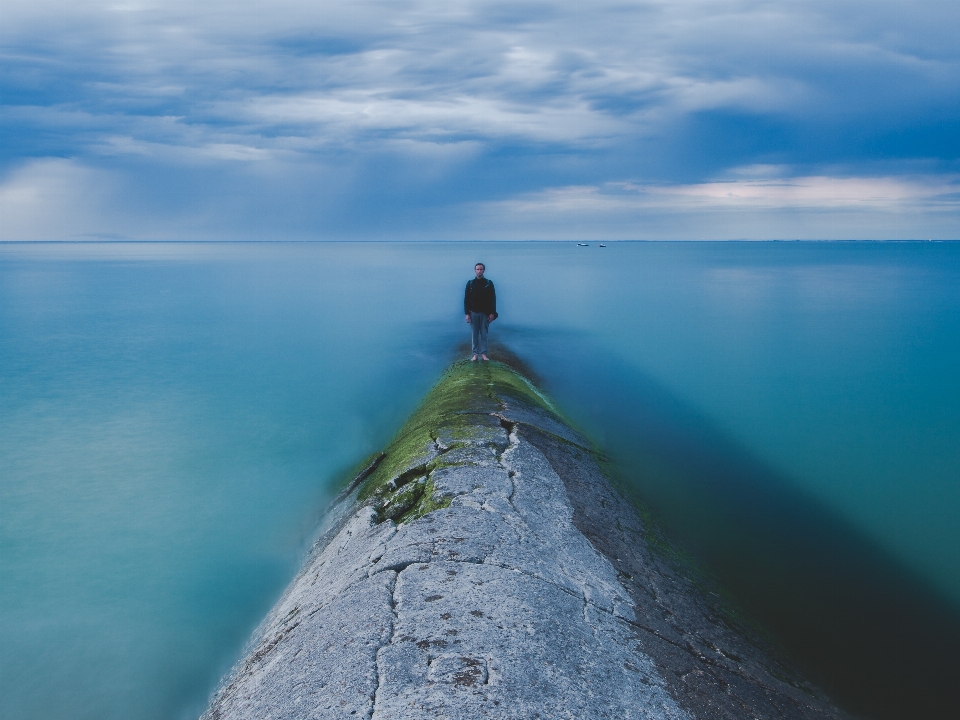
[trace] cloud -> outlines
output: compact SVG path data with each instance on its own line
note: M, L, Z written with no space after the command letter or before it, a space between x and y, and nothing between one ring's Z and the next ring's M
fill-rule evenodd
M112 236L110 232L100 233L98 226L100 215L110 203L111 196L116 190L109 174L91 169L71 160L53 158L31 161L10 173L0 181L0 240L86 239Z
M591 203L645 203L697 213L732 207L757 210L889 212L889 206L950 214L956 206L938 195L873 201L948 183L960 170L960 6L952 0L797 1L745 0L559 1L509 3L467 0L221 2L87 0L66 6L51 0L9 0L4 4L2 98L0 169L12 178L32 167L62 168L66 185L80 168L98 168L118 184L95 202L105 223L118 226L130 206L169 231L224 237L250 226L238 221L229 187L270 217L285 218L278 232L299 236L309 227L361 238L393 224L397 233L438 232L440 216L459 232L477 207L521 208L572 188L597 188L566 204L590 214ZM790 168L771 183L735 173L752 166ZM321 198L298 189L298 183L324 178ZM277 191L277 177L299 199L293 202ZM77 225L92 222L76 201ZM190 186L200 197L176 191Z
M816 176L720 181L684 185L645 186L628 183L612 183L605 186L573 186L550 189L493 204L513 212L558 213L606 212L625 209L691 210L704 207L735 210L752 209L874 209L881 212L900 212L906 209L938 210L952 212L960 209L960 176L907 178L901 177L837 177Z
M602 186L574 186L551 188L516 198L482 205L477 211L492 217L506 217L512 225L539 226L549 233L569 233L573 221L571 238L592 236L601 239L690 239L709 238L779 239L801 237L808 239L861 239L949 237L960 210L960 176L900 177L838 177L817 176L731 180L667 186L645 186L628 183L612 183ZM762 172L771 172L770 168L758 168Z
M547 143L581 143L622 133L619 121L596 114L586 103L559 103L532 106L467 95L445 97L441 99L409 99L392 97L387 89L374 89L364 92L350 92L288 97L259 97L241 110L252 120L269 124L314 126L326 141L342 141L358 135L383 137L418 138L440 142L458 141L464 139L535 141Z
M839 177L815 176L778 179L742 180L643 188L647 196L675 206L691 207L702 206L742 208L805 208L809 209L870 208L882 212L900 212L906 207L953 211L960 209L960 184L957 177L906 178L902 177Z

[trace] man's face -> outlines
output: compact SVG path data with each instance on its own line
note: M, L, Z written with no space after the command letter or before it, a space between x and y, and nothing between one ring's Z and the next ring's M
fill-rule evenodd
M476 264L475 269L476 279L482 278L484 273L485 267L481 264Z

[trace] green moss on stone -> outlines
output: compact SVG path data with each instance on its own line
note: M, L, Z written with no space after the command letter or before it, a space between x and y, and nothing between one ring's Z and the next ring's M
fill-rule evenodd
M416 503L399 519L398 523L401 524L413 521L439 509L445 508L450 506L452 500L449 496L445 496L438 493L432 481L428 481L424 487L422 493Z
M501 409L501 397L519 398L527 403L557 413L550 403L528 380L504 363L460 361L446 371L386 449L384 459L362 484L359 496L361 502L369 499L390 481L413 469L422 469L424 475L440 463L436 440L441 429L454 441L469 439L478 414L488 415Z
M418 503L423 494L426 481L425 476L408 483L388 496L381 505L378 511L382 519L398 520Z

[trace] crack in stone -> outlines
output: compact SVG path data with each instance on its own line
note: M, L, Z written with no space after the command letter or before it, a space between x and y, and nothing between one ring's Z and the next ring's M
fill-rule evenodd
M379 670L380 655L383 650L393 644L399 619L395 594L400 572L397 572L392 583L389 596L390 602L390 607L393 617L391 623L390 636L387 641L380 646L376 651L373 665L373 669L375 685L374 691L371 697L371 706L368 720L373 720L376 714L376 707L377 699L381 692L383 684L383 675Z
M438 456L448 452L451 448L447 446L440 443L438 435L431 434L431 439L438 454Z
M590 620L588 616L588 609L590 605L589 601L584 596L583 603L584 601L583 612L583 620L586 625L590 628L594 636L597 636L598 631L597 629Z
M628 619L616 614L613 610L602 607L587 599L586 591L578 593L563 585L552 581L545 577L527 571L521 568L490 562L485 558L480 560L472 560L446 557L439 561L492 566L518 573L552 586L572 597L582 600L585 604L584 621L592 628L586 616L586 606L590 605L599 611L632 624ZM499 419L501 424L508 433L509 445L499 454L498 463L506 470L511 481L511 490L507 500L514 512L523 520L513 501L517 488L517 479L521 474L512 468L507 458L521 444L518 432L520 423L509 420L499 413L488 413ZM433 540L430 558L426 560L408 561L400 564L387 566L378 569L369 576L387 570L393 570L400 573L412 564L420 564L425 565L438 560L436 540Z
M519 474L516 470L514 470L507 460L507 455L516 449L519 445L519 437L517 433L518 423L511 421L504 417L502 413L490 413L499 419L501 426L508 432L508 447L501 452L498 458L498 463L506 470L511 481L511 491L506 500L515 511L517 510L513 503L513 499L517 490L517 478Z
M419 564L427 564L421 561L403 561L403 562L392 564L376 570L375 572L371 572L369 576L371 577L384 571L395 571L398 575L412 565Z
M692 655L699 660L707 659L699 653L691 651L688 645L684 645L667 637L654 629L636 621L625 620L628 624L637 629L646 632L671 645Z
M589 608L604 613L614 621L619 620L629 627L637 624L617 614L614 610L599 606L588 598L584 588L580 592L522 568L489 561L487 557L479 559L471 559L437 556L437 543L435 539L430 550L431 558L424 560L406 561L377 569L376 573L391 569L397 573L391 588L391 608L394 617L389 640L377 650L375 667L377 686L372 697L373 706L371 710L370 720L376 720L376 699L382 695L383 679L380 669L380 659L382 651L393 644L399 620L395 595L396 585L400 574L413 565L424 566L439 562L484 565L523 575L557 589L563 593L583 603L582 615L584 624L596 636L598 629L589 617ZM518 431L520 423L509 420L500 413L489 413L499 419L502 427L508 432L508 445L497 457L498 464L506 470L511 482L511 488L507 500L514 513L520 514L514 503L514 498L518 488L517 480L520 475L509 462L510 456L521 445ZM434 442L439 451L441 446L434 437ZM654 631L645 628L649 633Z
M511 409L503 402L503 408L501 412L491 414L501 419L501 424L507 424L513 426L526 425L534 429L535 431L544 435L567 446L571 446L589 454L599 460L607 461L611 460L606 455L594 448L573 441L533 422L512 420L505 415Z
M425 566L437 561L427 561L410 561L394 566L396 573L390 588L389 601L393 616L389 638L377 649L373 668L375 688L371 696L370 712L367 716L367 720L377 720L376 706L378 699L382 696L385 676L380 670L380 658L383 651L394 644L399 623L399 616L397 606L396 590L400 575L412 565ZM585 595L581 595L568 588L554 583L547 579L528 572L523 569L483 560L445 559L438 562L489 566L524 575L532 579L554 587L562 592L583 602L582 616L585 625L590 628L593 635L597 635L598 630L588 618L588 608L593 607L596 611L605 613L615 621L621 621L629 626L639 625L621 617L589 600ZM711 668L706 669L715 675Z
M683 644L668 638L655 630L636 621L624 620L630 626L648 633L686 653L698 661L700 670L710 675L732 697L739 698L719 673L723 671L728 672L744 680L758 685L775 696L779 694L777 690L761 680L742 671L738 664L734 664L732 667L722 664L700 652L688 642ZM691 673L685 673L681 676L681 680ZM791 698L795 705L800 706L797 702Z
M453 558L440 558L434 557L427 560L408 561L403 563L382 568L371 574L370 577L381 572L391 570L397 571L397 576L412 565L428 565L438 562L480 565L498 568L507 571L517 573L551 586L572 597L584 602L585 606L589 606L615 619L621 620L629 625L638 627L651 633L678 647L683 647L660 635L653 630L621 616L617 615L614 611L601 606L588 599L585 594L578 593L569 588L554 582L542 576L532 573L521 568L488 561L485 559L477 560ZM584 613L585 622L589 623Z

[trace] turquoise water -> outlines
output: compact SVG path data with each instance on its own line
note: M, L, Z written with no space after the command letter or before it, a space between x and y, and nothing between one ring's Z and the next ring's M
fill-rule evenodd
M930 717L957 701L944 678L956 678L960 570L960 243L610 243L608 248L561 243L151 244L0 244L0 716L14 718L187 718L199 714L212 687L292 575L337 476L388 439L450 360L466 335L459 299L474 262L483 260L499 290L501 315L491 334L525 359L564 409L611 453L663 523L816 675L854 708L890 718L925 696Z

